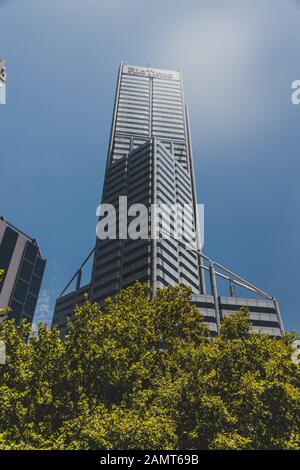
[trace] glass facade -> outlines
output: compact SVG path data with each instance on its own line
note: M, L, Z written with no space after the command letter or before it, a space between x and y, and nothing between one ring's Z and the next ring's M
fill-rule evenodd
M0 245L0 267L5 270L5 276L3 280L0 284L0 292L1 306L8 306L12 309L8 316L15 319L18 324L22 318L26 318L28 322L32 322L43 277L46 262L42 257L37 242L8 224L4 219L0 219L0 227L2 230L2 239Z
M0 293L1 293L5 280L6 276L12 257L17 241L18 237L18 233L11 228L7 227L4 233L0 247L0 265L1 269L4 269L4 276L0 284Z
M150 216L147 222L149 238L137 240L97 240L91 286L91 295L94 300L102 301L107 295L112 295L137 280L150 283L154 289L180 283L188 284L196 295L202 292L198 255L187 250L175 240L165 238L164 233L170 230L170 206L190 204L190 208L185 221L183 239L197 244L198 239L195 220L195 193L193 185L193 174L191 150L188 134L187 112L184 101L181 75L179 71L163 71L121 64L119 73L106 173L102 199L102 203L115 204L118 217L119 212L118 201L120 196L127 196L128 207L134 204L145 204L151 214L151 204L159 205L159 214L158 225L159 237L157 241L151 240L150 234L153 229Z

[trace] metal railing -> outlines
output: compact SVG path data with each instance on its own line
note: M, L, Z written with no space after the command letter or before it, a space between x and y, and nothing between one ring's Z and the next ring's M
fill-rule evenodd
M214 304L218 329L221 322L218 295L218 286L217 279L221 278L228 282L229 292L229 297L237 297L236 287L241 287L255 294L264 299L272 302L277 316L277 318L281 333L283 333L284 329L282 321L278 302L275 297L265 292L216 261L212 259L202 252L194 247L172 236L168 233L161 231L161 235L165 235L174 240L180 245L184 247L187 251L191 251L199 255L200 261L200 268L209 273L211 294L214 299ZM59 295L61 298L76 278L76 284L75 291L79 291L82 274L82 270L95 251L95 246L90 252L78 269ZM201 294L206 295L205 287L203 285L203 290Z

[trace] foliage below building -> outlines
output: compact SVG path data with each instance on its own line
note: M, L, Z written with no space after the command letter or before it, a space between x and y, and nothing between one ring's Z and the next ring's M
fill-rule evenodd
M149 300L149 287L137 283L121 292L116 298L107 300L105 309L101 310L98 304L86 303L77 309L64 341L62 341L57 330L51 330L44 324L40 324L34 333L24 321L18 328L11 320L4 319L0 325L0 339L6 342L6 365L0 365L0 445L2 449L300 449L300 366L291 362L293 334L287 334L281 339L251 333L246 311L234 313L223 321L220 335L212 340L199 312L191 302L189 288L182 286L170 287L158 291L154 300Z

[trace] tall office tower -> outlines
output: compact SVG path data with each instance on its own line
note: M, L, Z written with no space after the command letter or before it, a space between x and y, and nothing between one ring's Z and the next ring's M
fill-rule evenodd
M249 309L254 331L281 336L283 329L278 304L273 298L209 258L200 252L199 227L188 114L184 101L181 72L133 66L122 63L119 71L102 198L102 204L112 204L116 209L116 239L97 239L95 247L91 283L80 288L82 265L72 279L78 278L75 291L65 295L66 287L57 300L52 325L58 326L64 333L68 317L72 314L75 305L83 302L83 294L88 293L90 300L102 303L107 296L111 296L137 280L149 283L154 290L174 284L182 283L191 287L195 305L200 308L212 334L218 334L221 318L244 305ZM127 210L121 197L126 196L128 208L135 204L144 204L148 209L148 213L140 223L147 231L146 236L139 239L127 238L122 221ZM184 220L183 232L180 237L164 237L176 223L168 208L175 205L188 208ZM235 286L240 286L260 296L263 300L236 297ZM220 296L217 289L217 277L229 281L230 297ZM206 293L203 271L208 271L210 293ZM156 221L152 218L151 205L159 206L159 214ZM100 224L105 220L112 225L109 214L103 213L100 217ZM130 214L129 223L134 219L134 214Z
M23 319L32 322L37 301L42 281L46 261L42 256L36 240L31 238L16 228L0 217L0 268L5 270L4 278L0 283L0 308L8 306L12 309L8 316L15 319L17 324Z
M119 195L127 196L127 207L141 203L148 207L149 219L144 221L148 231L149 239L135 239L97 240L91 285L91 298L99 301L138 280L150 282L154 290L172 284L184 283L190 286L193 292L199 294L203 292L201 272L197 253L189 251L172 238L166 239L163 231L169 231L169 217L174 225L175 221L168 207L184 206L187 211L183 228L182 240L191 243L199 248L196 221L196 199L187 113L184 100L181 75L179 71L158 70L142 67L133 67L121 63L118 80L102 201L116 206L117 216L127 213L126 207L119 208ZM159 211L157 221L151 220L151 205L155 205ZM149 235L155 231L154 225L157 229L156 241Z

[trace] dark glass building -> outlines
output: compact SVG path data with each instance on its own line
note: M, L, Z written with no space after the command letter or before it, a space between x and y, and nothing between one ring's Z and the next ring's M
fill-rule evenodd
M217 294L216 272L212 263L206 267L201 252L199 219L197 211L195 182L188 113L184 98L181 71L131 66L122 62L119 70L102 198L102 204L112 204L116 209L118 230L119 212L124 212L119 206L119 196L126 196L128 208L134 204L144 204L151 211L152 205L159 207L159 213L154 225L152 217L147 218L148 238L135 240L124 237L96 241L91 281L89 285L80 288L80 269L76 290L57 299L53 322L64 331L67 316L71 314L75 303L82 303L82 293L88 293L91 300L102 303L107 296L112 296L137 280L151 284L153 290L180 283L191 287L195 304L201 309L212 333L217 334L222 317L230 311L238 309L242 305L247 305L253 317L253 327L273 335L281 335L282 327L278 305L266 295L266 300L238 299L234 293L232 276L227 276L231 286L231 302ZM185 219L181 238L164 236L174 221L166 208L178 205L188 208ZM211 292L207 293L204 274L207 270L209 275ZM154 239L151 235L155 229L157 235Z
M37 241L31 238L16 228L0 217L0 268L5 270L4 278L0 283L0 307L4 307L8 306L12 309L8 316L15 319L18 325L21 319L25 319L31 323L33 319L35 310L42 281L46 262L41 253Z

